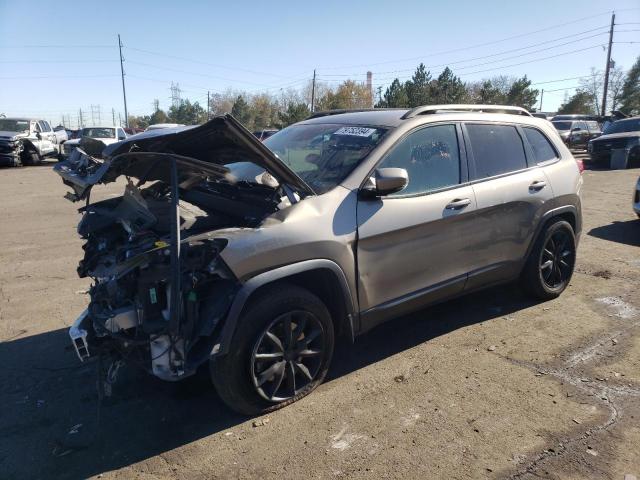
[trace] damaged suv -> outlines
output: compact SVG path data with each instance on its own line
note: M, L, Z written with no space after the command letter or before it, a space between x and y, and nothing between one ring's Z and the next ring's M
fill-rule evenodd
M571 279L581 225L581 169L548 122L534 118L518 107L446 105L402 110L324 112L284 129L262 143L230 116L217 117L202 126L150 131L109 146L99 155L91 155L79 148L54 169L72 189L66 198L85 202L77 231L85 241L79 276L92 278L89 306L69 330L81 361L100 354L144 366L151 374L168 381L182 380L207 363L218 394L231 408L246 414L262 413L290 403L311 392L326 376L337 335L352 340L383 321L481 288L518 279L538 299L558 297ZM124 195L91 204L89 195L94 185L114 182L123 176Z

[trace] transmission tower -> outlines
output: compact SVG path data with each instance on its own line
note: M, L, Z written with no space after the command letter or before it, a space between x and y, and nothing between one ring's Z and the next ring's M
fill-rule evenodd
M91 118L93 126L99 125L101 122L101 120L100 105L90 105L91 114Z
M172 105L176 108L180 107L181 100L180 96L181 92L181 90L178 83L176 83L172 82L171 85L170 89L171 93L171 99Z

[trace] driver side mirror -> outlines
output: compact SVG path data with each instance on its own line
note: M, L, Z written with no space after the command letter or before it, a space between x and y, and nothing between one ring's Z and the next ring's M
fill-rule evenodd
M361 191L366 197L371 198L384 196L398 192L402 190L407 186L409 178L406 169L400 168L393 168L389 167L376 169L373 176L369 178L367 182Z
M35 134L36 138L41 139L42 137L40 132L35 132Z

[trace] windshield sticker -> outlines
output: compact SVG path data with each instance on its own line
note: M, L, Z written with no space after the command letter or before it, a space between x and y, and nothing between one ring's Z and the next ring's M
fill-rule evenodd
M333 133L336 135L343 135L363 137L368 137L375 133L377 129L376 128L356 127L343 127Z

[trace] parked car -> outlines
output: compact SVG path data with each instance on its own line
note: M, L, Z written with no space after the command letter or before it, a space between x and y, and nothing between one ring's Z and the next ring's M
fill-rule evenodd
M600 137L589 142L588 147L590 158L593 163L609 167L611 159L612 150L619 149L625 150L627 159L627 165L629 168L640 166L640 116L616 121L610 124L604 131Z
M602 134L598 122L591 120L577 120L573 121L567 120L556 120L555 117L552 123L557 130L565 144L570 148L587 148L588 142L593 139L598 137Z
M92 127L86 127L80 130L79 135L74 139L66 141L63 146L63 156L68 157L80 144L84 138L88 138L102 142L106 146L118 142L127 138L127 135L122 127L108 126L94 126Z
M294 124L261 142L231 116L219 116L200 126L146 132L106 148L100 161L78 152L54 168L73 189L67 199L88 202L77 230L85 241L79 276L93 278L88 309L74 322L69 333L81 361L99 352L134 361L161 379L173 381L190 376L207 361L219 396L233 409L246 414L263 413L288 404L308 394L324 379L331 361L336 335L352 339L383 322L426 306L494 285L518 280L534 298L546 300L559 296L571 280L581 228L581 168L550 125L515 107L494 107L514 114L464 111L478 106L422 106L409 110L387 109L323 115ZM93 186L115 181L120 175L135 179L121 196L93 203L86 201ZM324 141L310 145L320 135Z
M41 163L44 158L57 156L59 152L59 146L57 137L46 120L41 120L25 118L0 118L0 165L9 166L35 165Z
M147 131L159 129L173 128L182 126L186 126L184 124L170 123L160 123L158 124L154 124L149 126L144 130Z
M60 125L59 125L53 128L56 137L56 141L58 146L59 146L58 150L61 151L60 145L61 145L66 141L69 139L68 134L64 126Z
M634 211L639 218L640 218L640 177L639 177L636 183L633 196L633 207Z

